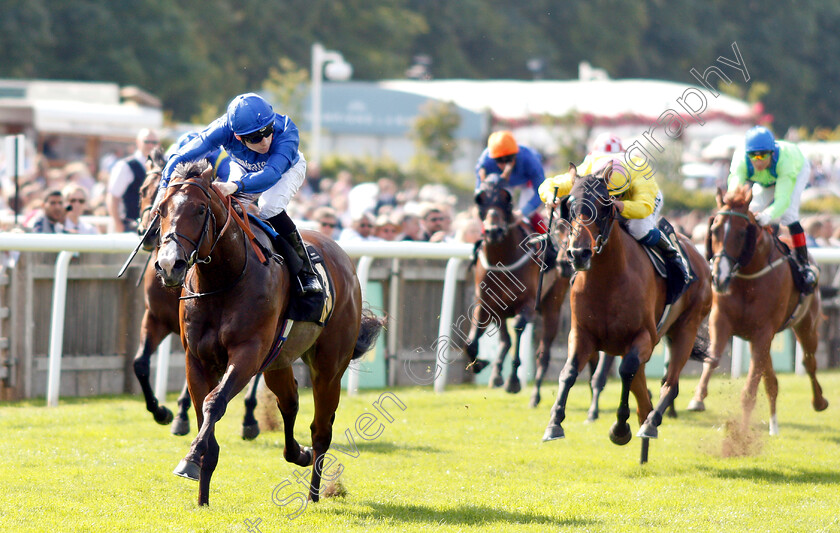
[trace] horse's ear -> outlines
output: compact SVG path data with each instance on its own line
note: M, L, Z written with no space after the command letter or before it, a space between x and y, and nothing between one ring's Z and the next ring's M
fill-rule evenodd
M569 171L568 171L571 176L573 180L577 178L578 174L577 173L577 169L576 165L572 162L569 162Z
M568 222L570 219L570 211L569 207L570 195L564 195L558 203L559 213L560 218Z
M474 201L477 206L482 206L482 192L480 189L475 192L474 197Z
M752 186L748 184L746 184L742 187L748 189L744 191L745 205L749 205L753 197Z
M208 164L206 168L201 174L200 176L202 180L209 182L207 183L212 183L214 170L213 166Z
M718 187L716 193L716 200L718 208L722 208L724 205L724 192L722 188ZM711 225L711 220L710 223Z
M712 225L715 218L714 216L711 216L708 223L705 240L705 244L706 260L711 261L713 255L711 239L712 237ZM720 189L717 190L720 192Z

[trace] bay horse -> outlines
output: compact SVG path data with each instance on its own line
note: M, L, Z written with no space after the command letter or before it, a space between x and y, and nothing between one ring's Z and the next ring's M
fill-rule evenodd
M629 392L636 397L638 419L641 426L637 436L642 438L642 462L647 461L647 440L657 437L663 414L679 393L679 375L690 355L705 357L705 346L698 334L699 327L710 310L712 298L709 265L684 236L679 236L694 278L684 293L668 307L666 303L666 281L658 275L642 247L621 225L621 218L607 187L613 167L606 166L594 175L578 176L576 167L570 164L570 173L575 180L570 192L559 204L562 219L569 222L569 243L566 253L576 272L570 291L571 325L568 342L568 359L559 379L559 389L543 439L547 441L565 437L563 423L569 391L581 370L597 351L622 357L619 369L621 389L617 418L609 432L612 443L624 446L632 437L629 425ZM644 368L655 346L664 336L669 342L671 357L661 388L659 402L654 410L647 388Z
M162 149L156 147L146 160L147 175L140 189L140 219L138 223L138 232L145 237L143 248L151 254L142 274L145 308L140 331L140 345L133 361L133 367L144 397L147 410L152 414L155 421L162 425L172 424L171 433L180 436L190 433L188 412L191 404L186 380L177 403L179 412L175 415L155 397L150 382L150 357L168 335L180 332L178 311L180 290L164 287L157 275L153 265L157 253L156 246L158 232L153 228L151 232L145 233L151 222L150 212L154 197L157 192L165 159ZM260 433L259 425L254 415L258 382L257 376L245 400L245 412L241 433L242 438L248 440L255 439Z
M711 261L714 293L709 325L712 350L711 360L706 363L688 410L705 411L703 400L707 397L709 380L732 336L736 335L750 342L751 360L746 382L741 395L743 428L747 426L755 404L758 385L763 376L770 410L769 433L776 436L779 430L776 409L778 384L771 360L770 348L774 335L788 327L792 329L804 352L803 364L810 378L813 392L812 406L817 412L826 409L828 405L816 376L817 365L815 355L819 340L818 328L821 320L821 306L819 290L805 296L796 288L787 251L769 229L760 227L748 208L752 198L752 188L747 185L725 194L720 190L716 193L718 212L710 219L706 243L707 258Z
M333 240L317 232L303 231L303 238L321 255L326 273L324 298L334 306L325 323L289 321L291 281L285 262L269 259L262 263L260 249L272 249L268 236L261 232L251 239L247 224L230 221L246 214L235 211L233 198L221 196L212 183L212 168L205 162L178 165L158 207L161 234L155 268L167 287L183 287L179 313L189 389L200 429L188 452L173 473L199 482L198 505L208 505L210 480L218 461L220 449L215 437L215 426L224 414L229 401L261 370L267 387L275 394L284 423L285 445L283 454L286 461L304 467L313 465L309 493L310 500L318 502L325 455L331 443L334 417L340 398L342 376L351 360L362 356L374 342L383 322L362 308L361 290L353 262ZM308 365L311 374L315 411L311 428L312 448L302 448L295 439L294 426L298 408L298 391L291 364L300 357Z
M477 374L490 363L478 357L479 339L491 325L495 326L500 336L500 343L490 379L490 386L501 386L504 382L507 393L518 393L522 388L517 372L521 364L520 353L521 336L526 326L534 321L538 313L542 319L540 342L535 354L536 369L535 384L530 404L534 408L540 403L540 388L550 360L550 347L558 332L560 323L560 312L568 287L569 278L560 276L559 268L554 269L553 280L540 298L537 293L538 278L542 262L540 250L535 249L529 242L534 235L514 216L511 192L491 174L474 197L483 227L483 243L478 251L474 272L475 300L465 352L470 361L469 367ZM511 372L505 383L502 377L502 366L513 345ZM514 324L515 340L512 344L506 324L511 317L516 319ZM535 302L540 299L539 311L535 310Z

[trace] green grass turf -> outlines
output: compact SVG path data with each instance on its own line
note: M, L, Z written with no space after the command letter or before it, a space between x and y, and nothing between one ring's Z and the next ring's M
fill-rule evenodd
M284 462L282 432L264 432L253 442L242 441L238 435L243 409L241 396L234 399L216 430L221 449L220 462L212 481L209 508L196 506L197 484L170 474L195 436L195 422L189 437L175 437L152 421L139 397L113 397L62 401L58 408L43 408L43 400L0 405L0 531L248 531L246 519L263 531L808 531L840 531L840 372L821 372L820 378L831 406L820 414L810 407L810 386L806 376L780 375L779 418L780 437L767 436L768 405L761 388L750 435L734 442L728 422L737 419L742 381L715 376L704 414L684 411L697 379L683 379L678 420L665 419L646 465L639 465L639 438L622 447L611 444L607 436L618 400L619 382L611 379L602 397L602 418L593 424L583 424L590 396L584 379L572 390L565 424L566 440L541 443L556 385L544 386L543 403L538 409L527 408L529 389L514 397L499 390L461 386L437 396L428 388L399 388L342 398L334 428L334 444L349 446L345 430L352 434L358 450L354 458L336 449L331 451L344 469L338 481L347 494L310 504L294 520L287 517L298 508L295 491L306 491L293 474L305 470ZM295 434L302 444L310 445L311 395L304 390ZM383 405L394 418L391 423L372 405L384 392L393 392L405 406L404 412L390 402ZM370 442L360 437L355 423L365 423L365 412L377 417L367 432L382 431ZM630 421L634 432L639 428L634 414Z

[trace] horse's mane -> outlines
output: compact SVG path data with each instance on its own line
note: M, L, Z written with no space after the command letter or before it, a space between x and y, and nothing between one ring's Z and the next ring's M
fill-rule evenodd
M730 191L725 194L723 200L724 204L734 208L743 207L747 206L747 196L750 191L750 187L740 187L734 190Z
M210 163L205 159L192 162L184 162L177 165L173 170L171 177L171 179L188 179L200 175L210 167Z

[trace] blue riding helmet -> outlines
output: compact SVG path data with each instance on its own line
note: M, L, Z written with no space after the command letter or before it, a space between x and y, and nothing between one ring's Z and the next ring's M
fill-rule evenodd
M272 107L265 99L254 93L247 93L238 96L233 99L228 106L227 111L227 118L230 125L236 135L246 135L261 129L269 124L273 122L275 114Z
M190 131L181 135L174 144L173 150L177 151L192 140L198 137L198 133L194 131Z
M761 126L755 126L746 132L745 152L772 151L775 149L775 139L773 134L768 129Z

